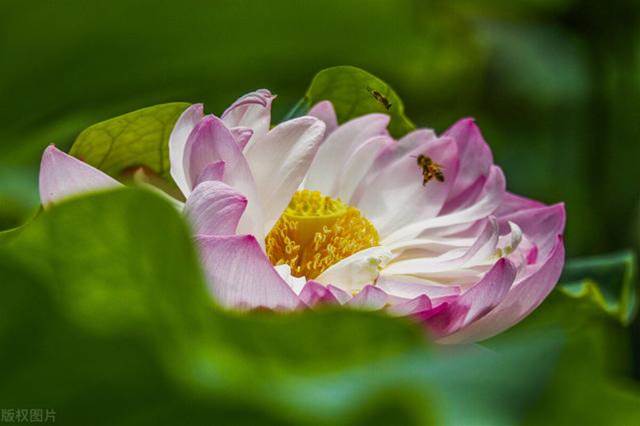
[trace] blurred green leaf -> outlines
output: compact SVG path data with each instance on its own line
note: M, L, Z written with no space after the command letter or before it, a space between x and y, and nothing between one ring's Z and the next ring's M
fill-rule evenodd
M7 407L45 407L54 409L61 424L391 424L513 424L530 405L554 359L555 339L530 339L503 347L496 353L475 347L432 350L420 326L374 313L339 310L305 311L284 315L271 312L231 313L217 309L207 291L187 226L177 211L161 196L139 189L125 188L68 200L43 213L0 249L0 329L1 401ZM521 371L521 365L537 364L535 374Z
M507 0L486 0L481 2L465 0L460 0L451 5L460 12L474 18L489 16L497 16L514 19L521 18L528 19L544 12L551 13L553 12L560 13L566 10L572 3L576 3L576 0L523 0L516 2L511 2Z
M627 325L632 321L637 310L637 293L636 258L633 252L627 251L619 253L569 260L566 264L557 289L570 297L588 299L609 314L619 319L623 325Z
M178 117L190 104L184 103L168 103L145 108L116 117L91 126L79 134L69 153L115 177L119 177L125 171L133 167L146 166L154 172L166 178L170 177L170 170L168 150L168 138Z
M383 81L363 70L352 66L337 66L320 71L313 79L304 97L308 108L321 101L328 100L332 102L339 122L342 123L353 118L366 114L375 112L388 114L392 117L388 128L392 135L399 138L416 127L404 114L404 105L399 97L391 87Z
M601 305L593 300L591 296L577 298L558 288L535 312L514 330L510 331L511 336L529 328L544 333L561 331L566 337L566 344L553 371L552 377L541 393L535 407L527 413L525 425L570 425L583 424L625 426L640 423L640 387L631 377L632 354L630 350L630 330L622 324L619 318L603 310Z
M4 244L9 242L13 239L17 237L24 228L24 226L18 226L20 227L16 227L0 231L0 244Z
M11 228L20 225L22 221L36 210L40 204L37 182L37 175L35 171L25 167L15 167L7 166L5 167L0 167L0 230Z
M427 106L425 98L440 109L444 100L447 115L457 114L447 108L462 96L469 96L469 87L479 85L483 80L479 71L486 55L476 43L472 29L453 18L448 10L412 0L384 1L354 0L346 3L338 0L292 5L291 0L216 2L186 0L180 4L145 0L134 2L118 0L93 8L84 8L85 2L78 0L62 0L55 4L39 3L34 7L15 2L4 2L0 22L4 37L0 37L0 49L11 66L0 69L0 115L0 164L34 165L47 144L54 143L67 151L78 132L95 122L146 106L179 100L204 103L208 110L218 114L242 94L263 87L278 93L278 101L274 103L274 117L279 117L299 99L317 71L337 64L352 63L382 76L415 105ZM438 30L453 29L446 37L446 44L434 29L437 25ZM289 25L293 22L304 22L304 25Z

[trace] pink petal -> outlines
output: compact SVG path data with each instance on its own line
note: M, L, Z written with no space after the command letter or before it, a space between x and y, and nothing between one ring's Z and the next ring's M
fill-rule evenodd
M184 157L187 182L190 187L208 173L207 168L213 163L224 162L224 182L246 197L248 201L247 209L238 226L238 233L246 233L254 235L263 242L264 232L264 221L262 217L262 210L254 179L249 166L240 148L232 135L221 120L214 116L208 114L199 122L190 134L186 144Z
M247 199L232 188L225 184L219 181L205 181L196 187L187 200L185 207L185 213L190 220L195 235L234 235L239 221L247 205Z
M251 145L246 148L245 154L253 174L263 204L265 221L267 230L272 227L290 202L291 198L298 189L323 139L325 127L323 122L313 117L304 116L284 122L271 130L257 143Z
M230 157L237 161L237 158L241 156L241 151L237 145L233 136L221 120L212 115L208 115L198 122L190 134L184 149L184 168L186 175L186 180L190 189L193 189L194 185L198 178L207 166L214 162L225 161L222 157Z
M482 340L493 336L503 331L517 323L538 307L551 291L559 279L564 263L564 248L561 236L556 236L556 243L548 258L542 264L529 266L534 271L517 280L500 303L485 316L463 328L457 332L440 340L441 343L461 343Z
M315 306L321 304L340 304L339 301L331 290L321 284L314 281L308 281L303 288L299 296L301 300L309 306Z
M517 211L517 212L505 215L500 218L501 226L501 232L506 232L509 221L516 223L521 229L524 235L537 246L537 257L545 259L557 244L556 239L558 235L563 234L566 221L566 214L564 204L560 203L555 205L532 208Z
M241 150L245 148L253 134L253 130L249 128L245 127L234 127L229 129L232 135L233 135Z
M446 215L468 208L477 202L486 185L488 177L481 176L472 184L458 194L454 198L449 197L441 210L440 215Z
M192 187L187 183L186 174L184 168L184 161L183 156L188 137L196 125L203 117L203 104L193 104L184 111L179 118L174 126L169 138L169 146L170 168L171 175L178 186L186 197L189 193Z
M295 309L303 305L293 291L274 269L254 237L249 235L242 236L198 236L197 241L199 245L202 259L209 285L217 301L225 307L244 309L249 309L263 307L280 310Z
M493 160L491 150L484 140L480 131L472 118L467 118L459 121L444 133L444 136L452 137L456 142L458 146L460 162L460 171L449 195L449 199L454 199L462 192L475 183L479 178L488 176Z
M208 164L198 176L195 183L195 188L201 183L207 181L222 181L224 177L225 164L224 161L219 161Z
M397 316L413 316L425 318L430 317L429 312L440 312L440 310L434 311L432 303L428 296L423 294L411 299L401 298L388 294L377 286L366 285L359 293L346 303L346 305L355 308L369 310L378 310L385 309L390 315Z
M330 101L321 101L313 106L309 111L307 115L313 116L323 121L326 125L326 129L325 136L327 136L333 132L338 126L337 117L333 106Z
M502 301L513 283L516 275L516 268L507 258L501 258L485 275L480 281L471 287L448 306L450 307L440 315L433 317L429 324L432 329L439 335L449 334L473 322L487 314Z
M355 295L346 305L351 307L372 310L378 310L383 308L390 304L391 300L398 301L399 299L390 296L382 290L372 285L367 285L362 288L362 290Z
M422 323L427 323L429 319L437 316L449 309L450 302L448 301L439 304L431 303L435 305L433 308L424 311L418 312L413 313L412 316L418 321Z
M500 206L496 212L496 216L500 218L500 217L517 212L517 211L535 208L540 208L545 206L544 204L538 201L526 198L512 193L506 192L503 198Z
M538 250L537 246L534 245L528 252L526 258L527 265L528 264L532 264L536 262L538 257Z
M346 304L347 306L364 309L371 310L387 309L390 314L398 316L412 315L433 308L430 299L425 295L420 295L412 299L402 298L389 294L376 285L367 285L350 300Z
M432 305L431 301L427 295L423 294L410 300L403 302L398 303L394 305L388 307L387 311L391 314L397 316L401 316L418 315L423 313L432 309Z
M265 89L261 89L247 94L237 100L220 116L228 128L241 127L250 128L253 132L252 144L256 139L259 139L268 132L270 126L271 116L271 104L275 96Z
M330 284L325 287L332 293L332 294L340 304L344 304L348 302L351 298L351 297L353 297L343 290Z
M44 207L73 195L122 186L119 182L97 169L57 149L53 144L44 149L40 167L39 182L39 189L41 202Z

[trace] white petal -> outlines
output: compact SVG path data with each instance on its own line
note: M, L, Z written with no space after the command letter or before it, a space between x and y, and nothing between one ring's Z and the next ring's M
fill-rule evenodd
M323 284L331 284L349 293L353 293L361 290L364 285L374 283L381 270L391 258L391 252L383 246L377 246L356 253L342 260L328 268L314 280Z
M244 95L237 100L222 114L221 118L229 128L240 127L246 127L254 132L249 144L253 144L256 140L260 140L269 129L271 118L271 104L275 96L265 89L260 89Z
M424 277L435 276L443 277L441 273L449 271L450 278L454 279L462 274L469 274L465 270L480 265L489 265L495 261L495 254L499 236L496 218L491 217L482 231L471 246L465 249L452 249L439 256L433 257L427 255L419 256L420 252L412 258L401 258L390 263L385 269L384 274L415 275Z
M339 171L340 175L336 192L337 198L349 204L351 203L351 198L359 184L367 174L381 151L390 145L396 143L393 139L387 136L378 136L369 139L354 151L346 162L343 169Z
M441 285L435 282L425 279L413 276L391 275L386 275L384 270L375 285L389 294L399 297L411 299L423 295L427 295L432 301L440 298L459 295L461 292L461 287L453 285Z
M257 188L262 200L264 210L265 232L270 230L287 206L293 195L299 187L322 141L325 127L323 122L313 117L306 116L287 121L277 126L270 131L260 140L246 148L245 154L256 182Z
M333 197L337 197L337 181L345 164L356 149L373 137L386 134L386 127L389 121L389 116L382 114L369 114L349 121L338 128L325 140L313 161L304 184L305 188L319 191L326 195Z
M291 274L291 267L287 264L275 265L274 268L278 274L291 288L298 296L305 286L307 282L304 277L296 277Z
M187 182L184 167L184 158L183 160L184 151L188 137L196 125L203 117L203 104L193 104L183 112L177 121L170 135L169 140L170 173L178 187L186 197L190 193L191 188Z
M383 239L395 231L420 220L424 221L435 217L440 211L454 182L458 167L457 146L452 139L430 139L427 133L421 143L415 143L413 151L406 152L402 149L402 157L398 158L396 153L382 154L389 157L385 164L375 165L379 170L374 179L366 183L367 187L363 189L362 196L356 205L374 225ZM423 183L423 172L417 161L418 155L425 155L441 165L445 178L444 182L437 181L434 177L430 182Z
M468 224L488 216L497 209L505 192L505 178L500 168L494 166L480 198L476 203L464 209L448 214L414 222L394 232L383 239L383 244L391 244L396 242L415 238L426 230L430 229L451 227L460 224Z

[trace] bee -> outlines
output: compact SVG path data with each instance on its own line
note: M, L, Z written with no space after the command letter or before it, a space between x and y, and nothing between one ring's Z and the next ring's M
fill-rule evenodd
M423 180L422 185L424 186L430 181L435 178L436 181L440 182L444 182L445 178L443 172L442 173L443 166L435 162L429 157L422 154L417 157L417 165L422 169Z
M392 105L385 96L380 93L379 91L375 90L370 87L367 87L367 89L371 94L374 98L374 99L380 103L384 106L386 110L390 109Z

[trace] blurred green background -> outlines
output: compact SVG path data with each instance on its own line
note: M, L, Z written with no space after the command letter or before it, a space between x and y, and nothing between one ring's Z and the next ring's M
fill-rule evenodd
M92 2L62 0L26 2L3 1L0 17L0 195L0 223L4 229L19 224L37 201L35 189L36 167L42 150L49 142L68 149L77 134L90 124L145 106L171 101L204 101L209 111L219 113L240 94L263 86L280 95L273 108L278 119L301 97L315 72L332 65L351 64L365 69L390 83L405 101L407 113L418 125L444 130L459 117L475 116L507 176L509 189L548 202L566 201L568 213L567 243L569 255L600 253L635 244L640 167L635 164L640 157L640 49L638 43L640 4L632 0L526 0L518 1L330 0L319 2L297 1L126 1Z
M51 142L66 150L80 132L89 125L142 107L171 101L204 102L208 111L220 114L238 95L263 86L279 94L273 108L276 122L301 98L315 73L330 66L347 64L361 67L388 82L404 101L407 115L418 125L443 131L460 117L475 116L512 191L550 203L566 201L568 216L566 239L569 258L638 247L640 160L640 2L633 0L484 0L444 0L206 1L202 0L89 2L77 0L19 2L0 0L0 230L23 224L38 208L37 169L42 149ZM94 225L78 230L45 217L39 227L57 229L56 233L33 230L0 263L0 269L19 290L3 289L6 306L27 307L33 291L52 314L42 310L40 323L18 308L12 323L0 323L0 342L18 342L20 351L0 358L0 365L25 365L0 391L15 406L45 377L58 384L60 372L82 367L59 398L70 402L96 385L82 375L96 366L77 359L105 359L115 370L134 361L145 366L142 377L153 377L172 391L144 400L160 419L170 408L156 408L175 399L173 375L183 388L185 372L174 373L177 349L164 341L164 330L155 319L149 329L133 324L130 338L154 354L170 354L166 370L148 362L145 351L119 352L129 341L115 343L100 330L87 332L85 311L108 312L122 299L108 292L92 298L63 303L56 299L57 286L85 285L84 279L100 283L101 275L86 278L75 272L79 264L93 269L110 249L82 239ZM594 413L584 409L597 400L619 414L638 404L637 383L624 383L636 391L635 397L618 398L596 371L601 364L622 377L634 366L625 328L590 324L590 315L567 321L565 296L557 293L523 327L551 314L587 332L572 340L560 359L560 374L527 418L530 424L544 424L548 416L566 424L575 424L577 413L585 413L582 424L588 424ZM219 372L209 370L214 365L237 374L257 360L271 360L266 370L288 370L290 360L271 347L269 337L256 337L240 344L220 331L202 340L194 332L174 333L203 374L191 373L196 381ZM468 391L478 407L461 413L474 419L475 409L496 410L511 385L533 390L538 369L519 373L496 375L497 391L488 393L496 400L485 406L483 386ZM31 322L58 347L67 338L85 342L92 352L71 344L70 358L49 358L52 343L31 340L2 331L28 329ZM129 398L120 394L121 387L140 386L139 392L151 396L156 384L122 381L107 370L94 382L110 384L102 397L119 404ZM76 232L77 244L94 248L93 257L71 260L63 275L57 267L74 251L56 253L60 242L50 236ZM157 291L150 277L140 296L140 312L175 319L148 300ZM104 225L100 235L116 235L124 222L135 229L148 220L117 216L117 210L103 216L122 222ZM252 414L237 396L224 396L229 384L213 380L216 396L236 401L226 410L243 412L251 425ZM300 389L276 374L281 399L303 413L305 404L290 400ZM374 335L350 349L356 359L370 359L382 336ZM486 383L486 378L469 375L443 392L452 400L472 382ZM173 258L149 242L148 262L159 267ZM532 349L528 356L513 355L516 370L544 359ZM322 389L333 389L320 374L306 385L322 402ZM346 411L325 395L326 422ZM173 413L193 407L192 395L179 393ZM427 367L412 361L396 366L408 376ZM218 317L220 330L254 329ZM107 198L87 209L87 214L96 215L113 204ZM239 396L244 394L247 372L231 379ZM41 403L61 391L54 385L41 389ZM267 321L259 326L277 336L285 327ZM137 243L130 241L116 252L125 261ZM42 257L20 270L12 268L33 253ZM208 338L226 346L211 358ZM137 265L123 265L118 280L130 277ZM326 342L319 333L307 343L310 351ZM19 354L37 350L48 355L34 361ZM336 346L349 345L351 334L334 336ZM124 414L117 410L102 422L117 424ZM185 232L162 236L185 245ZM395 375L379 386L393 393ZM176 294L181 294L182 277L173 277ZM250 360L234 364L237 351ZM81 313L67 318L68 304ZM47 278L29 276L40 267ZM217 362L198 366L200 356ZM455 368L473 370L464 359ZM98 271L110 278L108 262ZM304 366L316 357L294 360ZM593 424L601 424L609 418L606 412ZM620 417L616 424L629 424L630 417ZM398 347L410 346L385 335ZM384 404L371 413L385 413ZM195 404L204 417L210 412ZM398 397L397 405L412 405ZM101 317L93 326L108 324ZM39 292L51 284L55 291ZM364 409L362 423L370 422ZM129 211L138 211L133 199Z

